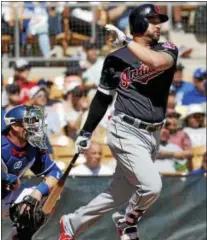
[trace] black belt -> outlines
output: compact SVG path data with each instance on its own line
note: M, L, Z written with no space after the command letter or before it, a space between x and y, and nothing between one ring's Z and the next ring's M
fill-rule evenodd
M150 132L154 132L161 129L164 123L165 122L154 124L150 124L144 123L141 121L138 127L138 128L143 129L144 129ZM125 114L122 118L124 122L128 123L129 124L134 126L135 124L136 119L132 117L130 117L126 115Z

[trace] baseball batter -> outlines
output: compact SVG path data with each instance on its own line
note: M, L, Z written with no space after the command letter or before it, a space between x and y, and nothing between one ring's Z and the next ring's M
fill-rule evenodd
M160 130L164 123L167 99L169 90L174 74L178 52L177 48L174 44L167 42L162 43L158 42L160 36L161 24L167 21L168 17L160 13L159 8L151 4L145 4L137 7L130 13L129 18L130 29L133 39L130 39L122 32L113 25L106 25L106 30L115 32L116 38L112 40L114 44L122 46L120 49L108 55L105 60L99 86L96 94L91 104L87 120L77 139L76 144L79 151L82 152L89 147L91 134L94 130L104 115L116 92L115 110L112 117L109 121L108 134L108 144L117 162L117 167L111 184L109 188L94 199L87 205L80 208L71 214L65 215L61 218L61 234L58 240L73 240L90 226L105 213L125 203L129 204L124 212L115 212L112 217L120 235L120 240L135 240L139 239L137 224L148 208L154 203L159 196L162 186L161 178L153 162L154 156L159 146L159 140Z

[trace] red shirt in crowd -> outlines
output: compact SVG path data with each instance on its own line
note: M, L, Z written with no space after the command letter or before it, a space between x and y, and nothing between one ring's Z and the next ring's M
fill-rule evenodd
M20 104L25 104L29 99L29 93L31 88L37 85L37 83L35 82L29 81L25 81L17 80L16 82L18 86L19 84L20 90L21 99Z
M170 134L169 140L168 141L169 143L173 143L179 146L181 149L186 150L191 148L192 146L190 139L186 133L182 130L178 130L175 134Z

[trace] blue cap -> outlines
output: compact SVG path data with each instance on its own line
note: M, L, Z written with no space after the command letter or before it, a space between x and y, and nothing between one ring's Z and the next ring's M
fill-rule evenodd
M2 130L1 128L1 133L4 134L7 129L10 128L11 125L24 119L26 112L27 106L25 105L18 105L14 107L7 112L3 112L3 116L4 115L1 123L2 125L1 124Z
M207 74L206 69L202 68L197 68L194 73L193 77L197 79L202 79L206 78Z

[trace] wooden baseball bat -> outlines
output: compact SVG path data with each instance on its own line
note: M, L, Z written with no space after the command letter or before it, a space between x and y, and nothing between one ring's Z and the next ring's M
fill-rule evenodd
M75 163L79 155L79 153L76 153L71 161L69 165L65 171L63 175L57 183L55 187L52 190L44 204L42 208L42 211L47 215L51 213L60 195L63 190L65 182L68 176L70 171Z

